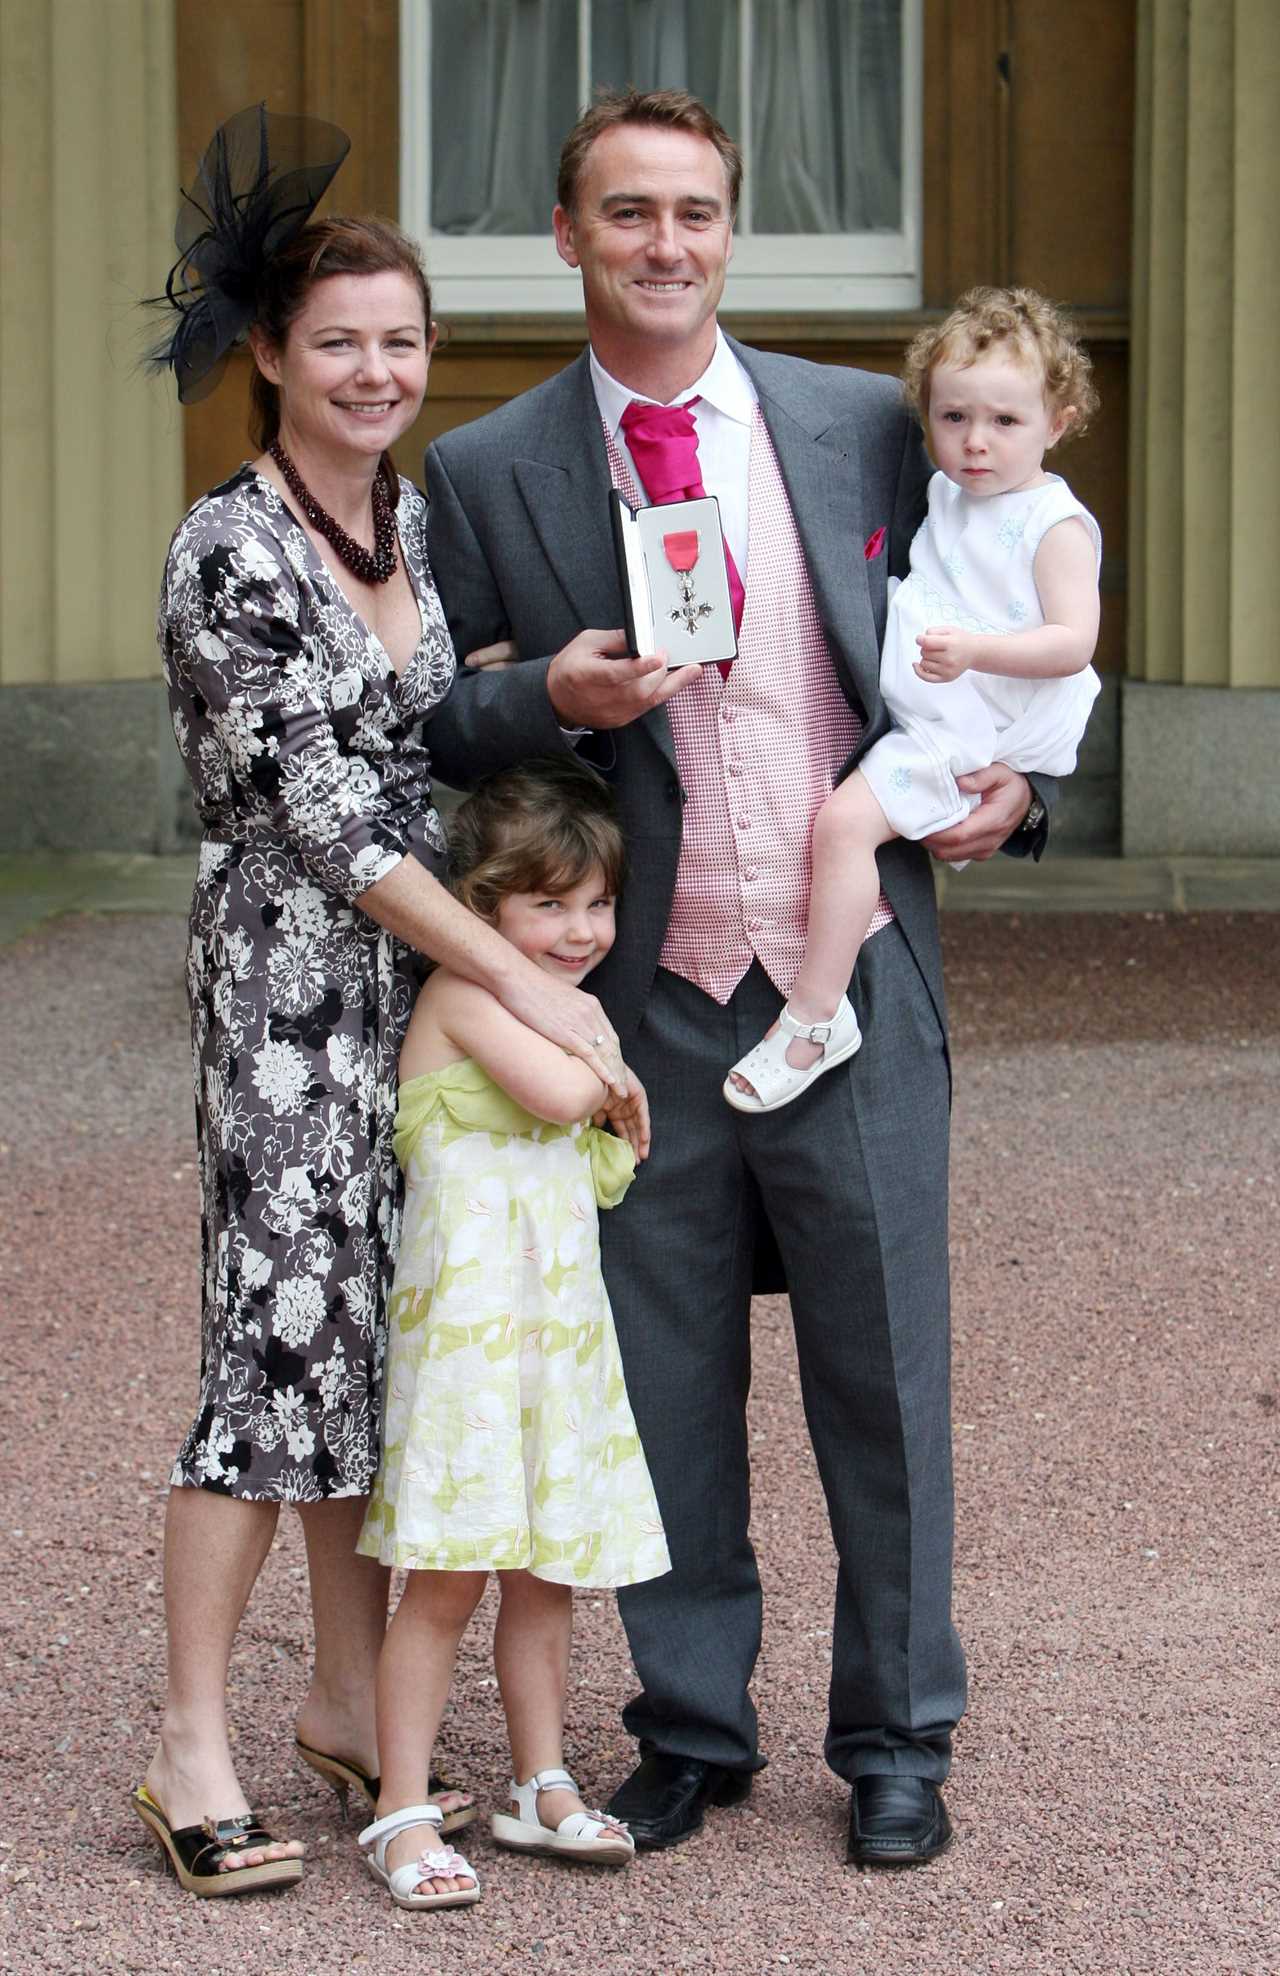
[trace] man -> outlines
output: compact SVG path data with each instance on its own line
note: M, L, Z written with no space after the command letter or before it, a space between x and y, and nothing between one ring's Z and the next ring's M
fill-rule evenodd
M964 1660L950 1619L951 1493L946 1195L949 1087L939 946L929 859L919 846L896 841L881 854L886 896L850 989L866 1043L793 1106L744 1118L722 1099L725 1071L776 1017L803 948L811 818L832 783L887 725L877 679L890 569L901 575L923 508L928 462L893 381L743 349L717 328L740 177L738 150L705 107L680 92L623 93L595 104L564 145L554 223L560 257L581 271L591 349L559 377L434 444L427 456L431 558L458 650L474 661L431 733L444 779L468 779L514 755L579 745L613 780L631 849L617 945L595 982L652 1105L653 1150L624 1211L605 1222L605 1266L632 1397L674 1560L670 1575L619 1594L642 1691L623 1712L642 1760L609 1803L643 1846L666 1846L699 1826L705 1807L741 1801L762 1762L748 1687L760 1641L761 1595L748 1529L749 1306L756 1255L776 1244L791 1297L804 1401L839 1558L826 1758L851 1787L849 1857L862 1865L920 1863L942 1851L952 1834L940 1791L964 1694ZM665 668L659 658L625 659L619 633L576 631L622 621L606 500L611 481L641 500L660 464L635 410L696 401L697 480L717 497L744 608L734 668ZM932 847L952 859L1041 848L1045 809L1026 781L999 764L971 779L982 806Z

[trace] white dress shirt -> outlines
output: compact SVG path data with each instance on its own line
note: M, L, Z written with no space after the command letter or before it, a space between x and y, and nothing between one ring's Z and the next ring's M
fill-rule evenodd
M701 376L671 403L682 404L695 397L701 400L691 413L697 428L699 464L704 488L719 501L722 531L745 582L748 561L748 509L750 442L756 402L755 388L718 328L713 358ZM638 488L645 485L631 456L620 420L630 402L659 403L631 390L607 373L591 350L590 363L592 381L602 419L633 472Z

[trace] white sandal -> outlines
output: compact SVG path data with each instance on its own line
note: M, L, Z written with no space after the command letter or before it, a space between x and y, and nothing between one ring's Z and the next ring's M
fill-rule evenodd
M849 1059L861 1046L862 1038L857 1019L846 995L842 997L830 1020L805 1026L792 1017L789 1003L782 1006L777 1029L734 1065L722 1088L728 1104L743 1112L769 1112L790 1103L824 1073ZM787 1062L786 1049L793 1038L821 1046L824 1054L805 1070ZM734 1074L747 1080L753 1087L751 1092L742 1092L731 1083Z
M512 1781L509 1794L520 1810L518 1816L497 1812L492 1815L492 1835L496 1843L514 1850L603 1865L626 1865L634 1858L635 1842L626 1828L599 1811L571 1813L554 1828L546 1827L539 1818L536 1801L539 1791L559 1788L577 1792L577 1786L566 1770L556 1769L535 1773L525 1785Z
M477 1876L467 1860L450 1845L438 1852L424 1850L417 1860L389 1870L386 1865L387 1844L401 1832L415 1826L427 1825L438 1831L443 1817L438 1805L425 1803L406 1807L375 1821L360 1832L358 1841L371 1873L387 1887L395 1904L406 1909L439 1908L472 1904L481 1898ZM466 1889L425 1893L415 1891L422 1880L469 1877L473 1884Z

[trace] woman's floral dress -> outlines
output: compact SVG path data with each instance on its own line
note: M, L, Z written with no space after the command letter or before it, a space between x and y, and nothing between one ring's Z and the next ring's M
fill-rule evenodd
M407 855L439 870L445 843L430 791L423 722L450 688L455 656L425 554L425 502L402 480L397 517L402 550L421 613L421 643L399 677L275 489L248 466L193 507L171 542L160 606L159 632L176 735L204 827L191 915L188 969L202 1201L203 1317L200 1406L170 1479L247 1499L308 1502L367 1493L377 1465L388 1296L398 1241L402 1195L393 1142L398 1054L422 970L420 960L353 904Z

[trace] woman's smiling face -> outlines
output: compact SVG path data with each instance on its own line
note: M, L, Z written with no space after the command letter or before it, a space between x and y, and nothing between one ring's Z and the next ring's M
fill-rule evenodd
M424 400L434 330L424 320L421 292L415 282L396 270L370 274L337 274L315 281L299 314L292 321L282 348L269 344L256 332L251 339L257 365L280 392L281 441L288 453L351 453L376 458L411 426Z

